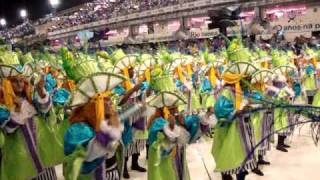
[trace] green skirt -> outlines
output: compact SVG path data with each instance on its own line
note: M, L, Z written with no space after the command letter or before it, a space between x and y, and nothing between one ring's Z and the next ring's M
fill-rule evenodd
M214 140L212 150L212 154L215 160L216 164L216 171L227 174L234 174L238 173L243 169L253 169L256 165L253 155L254 154L250 155L254 144L250 143L250 138L251 138L249 132L246 125L243 120L236 119L231 123L222 127L219 123L215 127Z
M288 128L287 128L289 124L288 119L288 111L284 109L280 108L276 108L274 111L274 131L277 131L279 135L283 135L284 136L288 135Z
M179 149L175 149L168 155L161 157L160 146L157 142L154 142L149 148L148 169L148 179L151 180L190 180L190 177L187 165L185 153L185 148Z
M29 119L25 125L21 126L13 133L4 135L4 143L1 150L2 154L0 180L18 180L29 179L36 176L46 168L54 166L58 164L62 163L62 157L59 155L63 154L63 146L58 140L53 130L47 121L40 117L34 117L33 119Z

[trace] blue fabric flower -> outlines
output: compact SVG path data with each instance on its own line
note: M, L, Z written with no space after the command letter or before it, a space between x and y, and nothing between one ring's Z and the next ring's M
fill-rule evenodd
M306 74L308 75L312 75L310 74L314 73L314 67L312 65L308 65L306 69Z
M210 92L212 91L212 87L210 81L206 78L205 77L202 81L201 88L201 93Z
M155 119L151 126L149 130L148 140L147 140L149 145L152 145L154 141L158 140L157 139L157 133L163 130L164 126L168 123L167 120L166 120L162 118L159 118Z
M1 125L6 121L9 119L10 113L7 108L3 107L0 107L0 125Z
M113 93L116 94L121 95L125 94L126 91L123 86L119 85L117 86L113 89Z
M300 96L302 91L301 84L297 82L294 82L293 85L293 89L295 93L295 97Z
M251 93L251 98L256 101L260 101L263 100L263 97L261 93L257 91L255 91Z
M52 101L53 100L54 105L64 105L66 103L70 96L70 92L67 90L63 88L58 89L54 94L53 97Z
M176 80L175 83L176 87L180 88L183 84L182 83L180 80Z
M64 154L67 155L72 154L74 150L75 150L77 146L81 145L85 147L86 147L91 139L94 138L95 134L95 132L88 124L84 123L75 123L68 128L64 136Z
M142 82L140 89L142 91L143 91L149 88L149 83L147 81L143 81L145 82Z
M232 114L234 110L234 106L233 102L224 96L219 96L214 106L214 110L215 114L218 119L226 119Z
M45 79L45 83L46 81L45 85L45 89L50 93L52 92L57 85L57 83L53 76L49 73L49 75L48 73Z
M190 141L194 140L195 137L198 131L200 124L200 120L199 116L195 115L189 115L184 118L184 121L186 129L190 134Z

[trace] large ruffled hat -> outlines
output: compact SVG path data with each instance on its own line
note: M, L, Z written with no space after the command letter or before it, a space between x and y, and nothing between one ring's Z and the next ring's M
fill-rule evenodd
M168 108L169 107L178 107L179 105L186 104L186 99L182 93L178 90L175 84L172 74L169 72L164 70L163 71L161 67L158 67L154 68L151 74L150 88L156 92L156 95L149 97L147 100L148 105L157 108L162 108L165 115L167 116L170 114Z
M230 84L235 86L236 108L237 109L239 110L241 105L242 97L242 91L240 83L241 79L249 77L258 70L257 69L252 63L248 62L245 62L239 61L228 65L226 68L226 69L222 75L222 79L224 80L225 84Z
M148 105L152 107L158 108L169 107L176 107L182 104L186 104L187 102L183 94L179 93L177 92L179 91L174 92L168 91L162 91L157 94L157 95L149 97L147 100Z
M86 104L91 101L95 104L96 112L96 119L92 122L88 122L91 126L95 128L96 131L99 131L100 125L104 118L105 113L104 112L104 99L112 94L111 90L115 88L118 85L124 82L126 79L125 77L117 74L105 72L99 72L101 73L96 73L88 76L82 79L77 85L72 95L69 106L72 108L82 106Z
M209 53L208 49L207 49L199 54L202 60L205 64L201 66L199 73L200 76L204 76L208 73L209 80L211 84L212 87L215 87L216 85L216 69L218 69L223 66L225 62L220 58L219 60L213 53Z
M138 77L143 76L145 77L147 81L150 81L151 79L151 71L153 68L157 63L156 59L151 55L149 54L143 54L137 59L139 59L138 63L135 67L134 70L136 74Z
M278 75L279 75L292 76L296 75L298 72L297 73L297 68L293 65L291 64L287 64L289 65L282 65L277 67L273 69L273 72Z
M250 62L242 61L237 61L239 62L232 63L227 66L225 71L224 71L225 73L240 74L243 76L249 76L256 72L258 70L254 64Z
M22 71L15 66L9 65L0 64L0 71L1 85L3 89L3 92L4 104L10 109L14 107L14 103L13 99L15 98L15 94L10 80L9 79L10 77L14 77L23 75ZM31 98L31 89L32 88L28 87L25 89L27 92L26 91L27 95L29 101Z
M241 79L250 77L251 75L257 71L257 67L251 62L252 60L252 55L251 55L249 50L245 48L244 47L242 43L240 38L235 38L237 39L232 40L227 50L228 53L229 63L222 75L222 78L226 84L230 84L235 86L236 96L235 94L236 105L236 109L240 109L242 98L242 91L240 83Z
M132 84L130 80L129 74L129 70L130 68L134 68L135 65L137 60L137 56L135 55L126 55L121 48L112 53L111 58L114 63L114 66L113 73L121 73L128 79L124 82L124 86L126 90L127 90L131 89L133 85Z
M258 89L262 91L266 90L265 89L265 84L268 82L273 80L274 76L274 72L271 71L267 69L262 69L258 71L253 74L252 73L251 80L251 84L252 84Z
M10 65L0 64L0 76L1 78L5 78L21 75L22 73L23 72L14 66Z

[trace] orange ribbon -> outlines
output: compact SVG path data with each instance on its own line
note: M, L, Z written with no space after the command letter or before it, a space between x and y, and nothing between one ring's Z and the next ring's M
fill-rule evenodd
M100 125L102 121L103 121L105 117L104 98L108 97L111 93L110 91L107 91L103 93L98 93L92 98L92 102L93 100L95 104L96 116L96 117L94 125L95 131L98 132L100 131Z
M241 88L240 81L244 76L241 74L235 74L228 72L227 72L222 75L223 80L228 84L234 84L235 86L235 93L236 105L236 109L239 110L240 110L241 106L242 96L242 92Z
M210 68L210 70L209 79L212 86L212 87L216 87L216 79L215 70L213 66Z
M129 72L128 68L124 68L123 71L124 76L128 79L125 81L124 82L124 87L126 90L130 90L132 88L132 84L130 80Z
M12 85L10 80L9 80L5 78L5 79L2 80L3 93L4 99L4 104L8 107L6 108L10 109L14 108L14 103L13 99L15 98L15 93L14 93Z
M177 75L178 73L179 80L183 83L187 82L186 81L186 79L182 72L182 68L181 65L178 65L176 69Z
M146 80L149 82L150 82L151 78L151 73L150 68L147 68L144 73L145 75Z

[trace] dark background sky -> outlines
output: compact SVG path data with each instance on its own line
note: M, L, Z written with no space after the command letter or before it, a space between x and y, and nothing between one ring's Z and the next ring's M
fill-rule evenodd
M51 8L49 4L49 0L0 0L0 18L4 17L7 21L7 24L10 26L17 24L20 24L22 21L19 15L19 10L23 8L25 8L28 12L29 18L34 19L41 17L45 16L44 15L49 13ZM58 9L59 10L69 8L73 6L87 2L91 1L93 0L60 0L60 5Z

